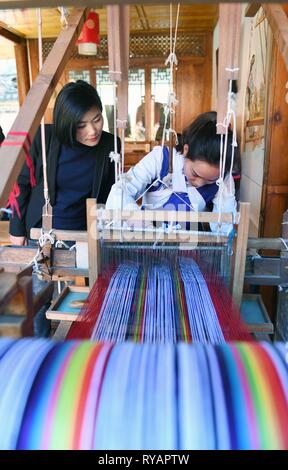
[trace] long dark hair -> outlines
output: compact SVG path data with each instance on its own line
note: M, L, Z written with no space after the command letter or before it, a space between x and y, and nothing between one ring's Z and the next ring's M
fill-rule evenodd
M103 109L101 100L96 90L93 86L82 80L66 84L59 93L56 99L53 114L53 121L54 131L58 139L61 143L72 147L76 141L76 133L77 125L85 113L94 107L98 108L102 113L102 109Z

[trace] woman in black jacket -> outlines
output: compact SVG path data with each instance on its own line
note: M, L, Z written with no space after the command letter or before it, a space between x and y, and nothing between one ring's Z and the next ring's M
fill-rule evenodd
M114 150L114 135L103 131L102 103L99 96L94 87L80 79L79 81L65 85L58 95L55 104L53 116L53 124L45 126L47 164L47 175L50 203L53 208L52 226L56 229L86 230L86 198L91 197L96 198L98 203L105 203L115 178L114 164L109 157L110 152ZM25 163L18 179L20 194L17 199L21 217L14 211L10 221L10 235L11 243L15 245L26 245L31 227L41 227L42 209L44 202L43 173L41 142L41 134L39 129L32 144L30 153L34 164L36 182L36 186L31 187L29 170ZM120 148L120 142L118 138L118 153Z

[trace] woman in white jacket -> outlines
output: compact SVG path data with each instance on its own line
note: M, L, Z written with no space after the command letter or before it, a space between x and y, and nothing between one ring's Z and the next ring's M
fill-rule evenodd
M169 175L169 151L167 147L157 146L122 177L122 181L118 181L112 188L106 203L106 209L125 209L134 210L141 209L136 200L142 196L142 208L149 209L164 208L164 209L201 211L210 210L217 212L236 212L236 206L234 181L230 171L232 154L232 142L233 136L232 131L228 129L228 141L225 168L225 176L222 188L222 196L220 197L219 181L220 173L219 165L220 161L220 143L221 137L216 131L216 111L202 114L184 130L181 144L173 150L173 173ZM222 224L221 232L229 232L232 226ZM213 231L217 224L210 224ZM236 153L237 148L233 147Z

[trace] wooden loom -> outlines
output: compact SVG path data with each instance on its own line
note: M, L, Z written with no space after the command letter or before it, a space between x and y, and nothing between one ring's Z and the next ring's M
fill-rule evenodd
M101 264L101 253L100 240L121 244L125 238L125 243L129 248L129 243L142 242L150 244L155 240L175 245L185 243L185 249L194 249L197 242L218 244L228 243L228 236L214 234L208 232L184 231L169 233L164 231L158 232L133 231L131 228L121 229L121 224L142 221L145 225L155 222L175 222L175 213L170 211L116 211L97 209L96 199L87 199L87 232L81 232L80 237L78 232L54 230L56 238L76 240L76 245L80 243L81 256L89 260L86 273L89 277L89 287L91 289L103 268ZM237 229L237 236L234 241L233 258L233 268L231 290L234 303L239 306L241 301L245 271L245 265L248 237L249 215L249 203L240 203L240 210L234 215L230 213L222 214L221 222L233 224ZM61 321L56 334L58 339L65 337L73 321L77 321L78 315L72 310L64 312L57 308L70 292L76 292L87 297L89 288L70 287L65 288L61 295L52 305L48 313L48 318ZM204 223L217 222L219 214L206 212L190 213L179 211L177 215L177 222L183 222L193 224L199 222ZM112 221L119 225L113 230L109 229L103 229L103 223L108 225ZM33 229L30 234L37 239L40 233L40 229ZM83 269L69 267L74 270L75 276L83 273ZM54 277L58 270L62 268L53 266ZM159 239L159 232L162 237Z
M50 97L52 90L51 68L54 72L53 80L59 77L64 67L68 54L83 23L86 11L77 10L70 20L68 30L60 34L65 38L58 38L58 42L62 45L61 55L58 51L58 62L55 70L52 51L42 69L37 80L33 85L13 126L12 131L20 128L32 138L35 133L46 103ZM249 215L248 204L241 206L239 214L235 217L225 214L221 217L221 222L226 223L242 222L239 226L235 255L235 263L232 289L234 301L240 305L244 274L244 263L247 244ZM44 250L45 262L47 270L46 275L53 280L74 278L74 276L85 275L85 270L77 268L74 264L73 254L57 252L48 245ZM99 271L100 253L98 242L93 244L93 231L91 231L92 224L96 223L96 240L98 236L97 218L100 214L92 202L88 200L88 238L89 282L91 287L96 279ZM11 157L11 148L4 147L12 167L8 167L8 180L2 181L4 187L1 193L0 203L4 203L21 168L24 158L23 147L13 148ZM7 248L2 255L2 261L8 269L19 269L19 256L21 250L22 264L30 263L37 250L21 248ZM122 226L127 217L136 221L144 218L146 222L153 222L157 214L157 221L175 221L175 214L165 211L156 213L130 213L113 214ZM109 62L115 62L112 70L120 70L124 72L128 70L128 63L124 56L128 54L128 41L125 37L125 47L118 50L109 43ZM191 214L187 220L187 213L183 214L178 212L177 217L178 222L217 222L218 214L201 213ZM79 240L86 239L85 234L67 233L54 231L56 238L63 240L76 240L79 246ZM215 236L196 234L192 242L201 237L202 242L208 242L215 241ZM52 226L51 222L52 218L50 213L43 218L43 227L47 232ZM226 95L224 90L226 82L219 77L219 83L224 83L221 92L219 87L219 103L226 101ZM119 12L119 7L115 7L114 16L114 22L120 31L121 16ZM121 123L127 114L127 97L121 103L122 108L120 113ZM163 234L165 240L177 242L179 235L175 234ZM33 105L34 113L30 113L31 119L24 123L25 111ZM230 9L222 6L220 10L220 18L229 15ZM121 87L121 97L123 94L123 88L128 87L126 73L122 73L125 82ZM40 232L32 229L31 238L39 238ZM105 222L109 221L112 214L106 211L104 215ZM48 87L43 79L49 72ZM223 25L222 29L225 30L230 23L222 21ZM64 267L59 261L59 257L67 262ZM37 93L43 97L38 104ZM122 240L122 235L118 232L118 240ZM137 241L138 237L134 232L133 239ZM149 236L146 232L145 240L149 241ZM13 264L13 255L18 259ZM222 237L218 237L218 241L225 241ZM237 46L233 53L237 56ZM143 234L139 233L139 238L143 239ZM187 234L189 241L192 235ZM230 61L231 54L227 57ZM54 47L56 51L57 41ZM96 218L90 214L96 214ZM235 23L239 18L234 19Z
M33 138L44 110L67 61L71 50L85 20L86 10L77 9L70 17L68 29L62 32L41 71L38 78L33 85L24 103L12 128L16 131L23 130ZM88 232L77 233L60 231L55 231L56 237L62 240L76 240L79 247L87 253L90 263L89 268L77 265L77 255L71 252L51 249L47 251L47 262L52 280L65 279L63 280L73 279L78 276L85 276L89 273L90 285L96 278L99 270L100 254L99 248L91 236L91 232L88 228ZM239 222L235 256L235 261L232 292L235 301L239 305L241 298L243 283L248 231L249 211L248 205L240 204L240 211L233 221L231 214L223 215L222 222ZM0 176L0 205L4 205L14 182L18 175L24 161L24 150L20 147L1 148L0 153L6 163L4 170ZM17 272L29 264L37 249L23 247L19 248L6 247L0 250L0 266L4 266L6 271ZM198 220L210 222L215 220L215 214L201 213L197 215ZM90 215L88 210L88 227L95 223L99 214ZM30 238L39 238L39 233L33 229ZM162 216L163 220L170 220L172 216L164 212ZM266 10L271 12L277 6L267 6ZM274 20L273 30L278 30ZM154 215L147 213L147 220ZM160 214L157 210L157 220L159 221ZM106 213L107 221L111 214ZM84 247L88 241L88 250ZM232 25L226 21L226 26ZM219 78L218 84L223 83ZM126 218L125 212L121 217ZM173 242L176 237L173 233ZM219 74L223 70L219 68ZM95 202L89 202L93 206ZM132 216L130 211L128 217ZM176 219L179 220L179 213ZM187 220L187 213L184 218ZM167 238L167 234L163 235Z

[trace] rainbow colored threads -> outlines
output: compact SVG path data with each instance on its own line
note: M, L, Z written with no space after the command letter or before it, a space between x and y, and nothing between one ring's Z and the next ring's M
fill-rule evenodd
M113 274L97 317L91 337L91 340L119 342L130 340L137 342L160 343L175 343L179 341L219 344L231 339L249 339L250 337L240 319L240 313L236 311L229 299L228 291L225 291L226 297L225 302L221 293L222 286L219 282L213 285L211 278L207 284L198 266L193 259L182 257L172 266L166 263L143 266L132 261L120 264ZM94 311L98 303L96 297L93 303L89 297L90 318L95 317ZM83 312L80 316L80 323L83 314L83 323L89 319L89 311L85 305ZM75 325L70 338L77 337L77 330ZM99 285L97 281L94 289L99 290ZM93 287L90 295L93 296Z
M56 344L52 341L27 339L13 340L0 339L0 449L117 449L121 450L138 449L168 449L172 450L201 449L288 449L288 368L286 351L284 345L265 343L229 343L217 346L185 343L156 345L129 343L114 344L71 341Z

